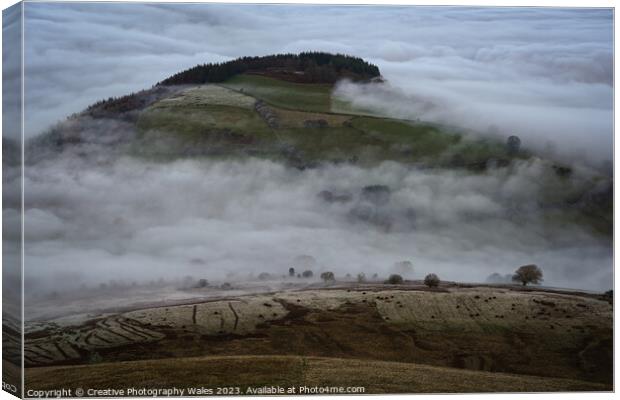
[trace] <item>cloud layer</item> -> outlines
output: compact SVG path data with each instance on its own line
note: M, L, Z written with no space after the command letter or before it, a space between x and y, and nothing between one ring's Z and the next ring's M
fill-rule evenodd
M366 58L377 64L390 84L382 93L365 93L366 103L396 115L444 122L478 130L520 135L531 147L552 148L566 156L583 155L592 160L611 159L613 82L612 13L610 9L496 8L439 7L319 6L168 4L58 4L27 3L26 8L26 73L27 135L33 136L53 123L99 99L145 88L178 71L198 63L228 60L239 56L317 50L349 53ZM350 89L342 94L355 98L364 88Z
M332 270L339 276L361 273L387 275L396 261L412 260L417 279L433 271L445 279L480 283L492 272L511 273L519 264L538 263L545 271L545 284L586 289L607 289L611 278L612 250L609 241L571 223L563 210L555 217L539 205L544 197L567 188L554 186L554 174L540 161L523 162L510 169L498 169L482 175L436 170L421 170L390 162L374 168L330 165L302 172L266 160L222 161L196 160L155 163L132 158L108 159L106 164L66 153L61 157L41 162L26 169L25 257L27 287L34 290L63 290L115 280L146 282L161 278L179 279L186 275L222 280L230 272L245 276L265 271L279 275L286 273L295 257L306 253L317 258L319 270ZM392 192L384 203L362 195L364 186L385 184ZM5 221L19 220L18 199L6 198ZM350 197L350 201L327 202L317 194L325 190ZM577 171L568 185L579 190L590 178Z

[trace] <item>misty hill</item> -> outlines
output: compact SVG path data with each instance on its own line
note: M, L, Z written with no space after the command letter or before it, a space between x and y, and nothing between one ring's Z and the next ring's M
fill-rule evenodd
M110 98L98 102L53 128L35 142L58 150L82 144L131 144L130 151L146 156L181 157L214 156L254 156L283 161L290 165L303 168L315 166L323 162L347 162L368 166L387 160L430 166L484 170L488 163L506 165L513 159L528 158L526 151L511 152L502 141L494 139L471 139L458 129L428 123L387 118L368 110L357 109L334 94L334 83L343 78L359 82L381 81L379 68L360 58L345 55L314 52L284 54L261 57L244 57L225 63L199 65L171 76L149 89L116 98Z
M419 168L433 168L479 174L504 168L509 176L517 163L539 163L541 167L541 187L536 199L531 199L537 208L543 209L550 220L584 224L608 235L611 231L613 187L611 178L600 172L577 173L571 165L560 164L532 153L518 140L508 143L503 138L476 134L461 129L427 122L387 118L370 110L356 108L335 93L335 82L340 79L355 80L362 83L380 79L379 68L357 57L324 53L301 53L254 57L245 57L225 63L200 65L174 75L146 90L97 102L29 143L27 151L29 160L35 161L50 152L73 151L83 155L108 151L159 160L183 158L240 159L251 157L271 160L301 170L327 164L347 164L370 168L388 160Z

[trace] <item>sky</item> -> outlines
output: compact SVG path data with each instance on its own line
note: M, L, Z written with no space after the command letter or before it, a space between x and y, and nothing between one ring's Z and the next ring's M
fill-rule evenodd
M613 51L612 42L613 14L611 9L507 8L358 6L167 4L77 4L27 3L25 13L26 135L31 138L56 122L98 100L146 88L174 73L200 63L224 61L241 56L312 50L346 53L362 57L378 65L387 83L379 88L341 84L337 94L398 117L417 118L460 126L478 131L521 136L525 146L555 151L570 159L580 155L594 161L612 158Z

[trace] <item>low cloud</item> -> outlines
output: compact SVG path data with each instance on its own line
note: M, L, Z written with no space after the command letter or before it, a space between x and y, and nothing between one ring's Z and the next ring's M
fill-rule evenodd
M397 118L426 121L445 124L457 129L469 129L473 135L499 138L504 140L511 135L518 135L526 148L563 161L573 161L577 159L596 165L613 159L613 127L608 108L601 104L609 95L607 86L602 84L567 83L557 84L550 83L530 85L516 82L478 82L455 79L451 81L425 80L363 84L342 81L335 90L337 96L351 103L354 107ZM513 95L506 97L509 90ZM538 93L542 89L544 94Z
M266 160L223 161L193 160L159 163L121 157L102 164L69 153L41 162L26 169L25 238L26 280L30 289L46 291L76 289L80 284L95 285L109 280L147 282L159 279L179 279L187 275L215 280L224 279L229 272L244 276L265 271L279 275L286 273L295 257L305 253L318 259L317 270L331 270L340 276L362 272L387 276L396 260L412 260L417 278L434 271L446 280L480 282L493 272L510 273L521 264L536 263L543 268L547 285L599 290L607 289L611 278L612 249L609 240L573 223L560 209L559 219L540 205L543 198L561 188L552 186L554 179L544 161L529 161L480 175L438 170L420 170L388 161L372 169L348 165L327 165L316 169L300 171ZM362 195L364 186L385 184L390 190L389 201L378 205ZM575 171L569 186L580 191L589 184L589 175ZM346 201L327 202L317 194L326 190L351 197ZM18 214L9 198L3 216L8 219Z

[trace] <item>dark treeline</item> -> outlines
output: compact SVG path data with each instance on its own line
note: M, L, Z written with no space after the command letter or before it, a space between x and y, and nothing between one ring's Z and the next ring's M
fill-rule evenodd
M130 93L130 94L118 97L111 97L104 99L92 104L86 108L85 112L92 117L106 117L130 112L136 110L142 109L159 100L171 92L170 88L155 86L150 89Z
M135 109L143 105L143 102L140 97L138 93L133 93L126 95L118 97L110 97L107 99L103 99L96 102L92 104L87 107L86 111L91 113L99 110L103 110L117 112L121 113L130 111Z
M341 54L333 54L321 52L304 52L299 54L279 54L260 57L244 57L222 63L213 63L199 65L178 73L158 83L160 85L198 84L210 82L222 82L236 75L247 72L256 72L271 73L277 76L282 73L290 73L296 81L308 83L333 83L337 80L345 77L355 80L364 80L380 76L380 72L377 66L369 63L360 58Z

